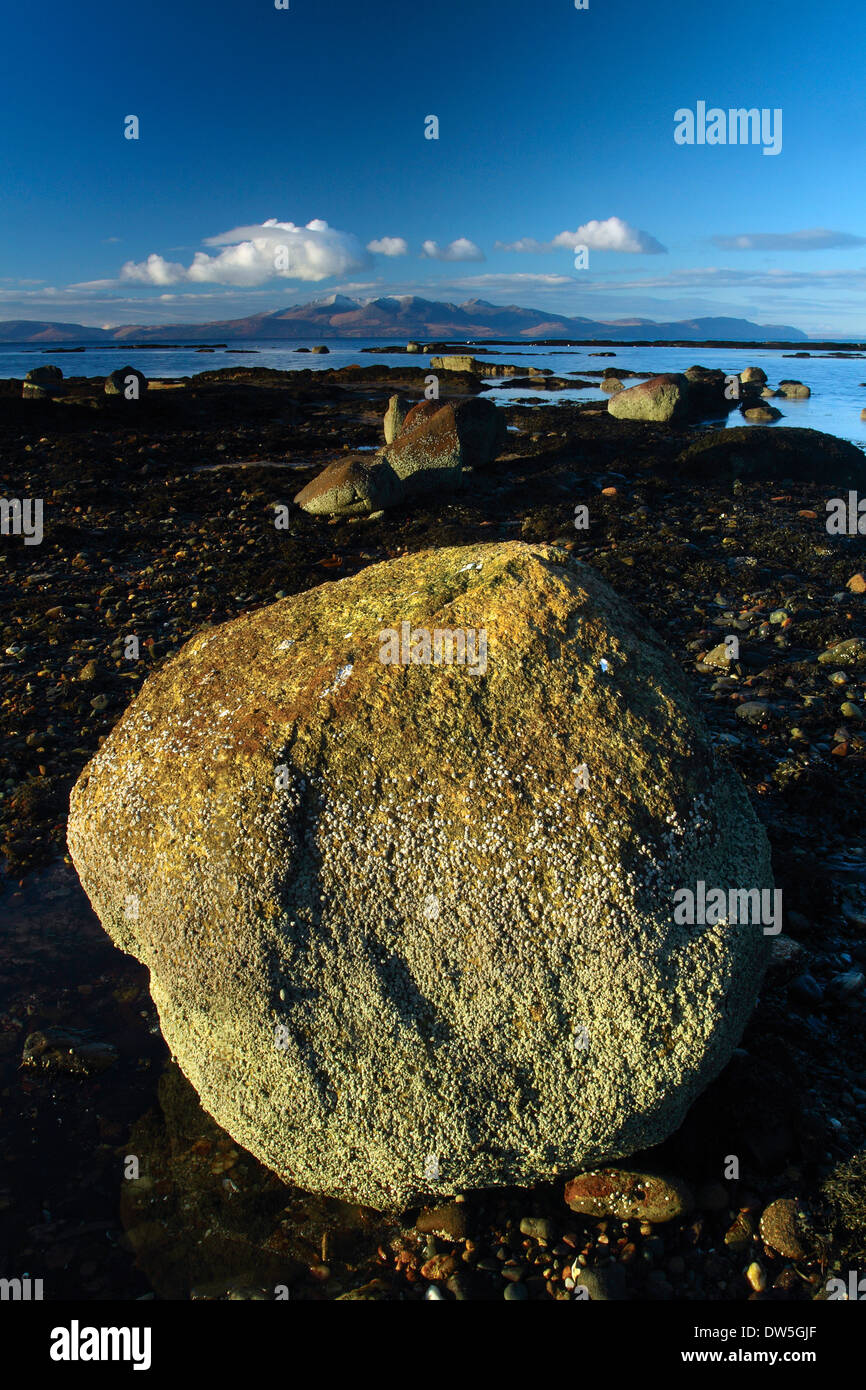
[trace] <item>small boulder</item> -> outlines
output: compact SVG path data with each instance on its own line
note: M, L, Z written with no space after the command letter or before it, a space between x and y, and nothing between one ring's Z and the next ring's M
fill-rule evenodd
M148 390L148 382L146 376L140 371L131 366L125 366L114 371L106 377L104 385L105 394L123 396L127 399L138 399Z
M312 515L362 515L386 508L396 501L400 493L399 483L392 471L382 460L380 456L350 455L329 465L294 497L295 503Z
M411 402L400 395L396 394L390 397L384 420L384 436L386 444L390 444L400 431L403 425L405 418L411 407Z
M421 345L417 342L411 341L406 344L406 352L410 354L417 354L421 352Z
M797 380L786 379L779 382L779 393L785 397L791 399L803 399L811 396L811 391L809 387Z
M25 398L42 399L63 395L65 388L62 371L59 367L48 364L33 369L27 373L23 383L22 393Z
M678 374L660 374L615 394L608 403L608 412L616 418L662 422L685 417L688 413L688 382L685 376Z
M783 418L783 413L776 408L766 404L759 405L744 405L741 409L744 418L755 424L768 423Z
M751 366L744 369L739 375L741 383L747 384L752 383L757 383L762 386L766 384L768 379L767 374L761 367Z
M311 348L311 353L320 355L329 354L330 350L326 345L318 345Z
M615 394L625 389L622 381L615 377L606 377L599 384L601 390L611 395Z

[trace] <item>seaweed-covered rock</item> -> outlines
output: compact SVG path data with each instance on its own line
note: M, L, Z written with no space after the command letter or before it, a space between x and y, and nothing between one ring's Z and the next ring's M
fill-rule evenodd
M674 892L696 884L771 887L768 842L736 774L717 757L678 668L646 624L590 569L553 547L504 542L407 554L203 631L148 680L80 777L71 796L68 845L83 885L112 940L146 964L164 1036L209 1113L241 1144L296 1185L390 1210L488 1185L526 1185L635 1152L666 1138L734 1050L756 999L770 941L758 925L728 919L682 926L675 920Z
M755 425L712 431L702 434L679 455L678 466L683 472L703 476L724 476L779 480L785 478L817 482L830 481L859 486L866 484L866 456L859 448L845 440L815 430L791 427L777 429Z

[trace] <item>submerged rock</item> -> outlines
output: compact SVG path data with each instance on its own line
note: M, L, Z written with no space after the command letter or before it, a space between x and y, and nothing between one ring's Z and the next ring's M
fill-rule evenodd
M716 755L679 669L647 625L590 569L553 547L503 543L409 553L202 632L150 678L79 778L71 796L68 847L91 902L114 942L146 964L165 1040L216 1122L274 1171L297 1186L392 1210L484 1186L525 1185L629 1154L665 1139L732 1054L754 1005L769 948L760 926L726 921L688 926L674 922L674 891L697 883L772 887L768 843L738 777ZM459 632L478 651L484 630L484 661L460 662Z

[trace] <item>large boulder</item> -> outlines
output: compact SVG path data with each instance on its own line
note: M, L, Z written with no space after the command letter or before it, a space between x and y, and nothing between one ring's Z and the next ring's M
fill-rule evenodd
M759 425L752 425L705 432L679 455L678 466L685 473L709 477L723 476L777 480L786 478L811 482L829 481L856 487L866 486L866 456L859 448L845 440L815 430L790 427L776 429Z
M678 374L659 374L613 395L608 403L608 412L617 418L663 422L689 415L689 384L685 376Z
M737 401L732 394L726 394L729 385L726 373L721 368L707 368L696 364L685 371L685 376L689 384L688 393L688 413L692 419L722 418L736 406Z
M398 1209L464 1190L553 1179L655 1145L678 1127L693 1100L727 1063L755 1003L771 937L750 923L676 924L673 894L700 884L768 889L772 884L768 843L739 778L714 750L678 667L646 625L594 572L555 548L510 542L410 553L205 630L147 680L72 791L67 843L83 885L112 940L147 966L164 1038L208 1111L232 1137L291 1184L380 1208Z

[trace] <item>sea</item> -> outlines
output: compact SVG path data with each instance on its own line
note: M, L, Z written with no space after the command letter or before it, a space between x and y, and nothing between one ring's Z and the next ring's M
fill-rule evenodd
M820 350L805 359L791 354L809 350L808 344L782 351L752 345L739 348L600 345L570 346L530 346L524 343L490 345L481 343L451 346L453 352L479 353L479 360L551 369L558 377L611 367L656 373L681 372L693 365L719 367L732 376L750 365L763 367L773 387L783 378L799 380L811 388L812 396L806 400L776 399L771 403L783 413L775 428L798 426L824 431L866 447L866 420L859 418L866 403L866 352L839 357ZM126 364L140 369L147 377L170 379L233 366L256 366L286 370L326 370L354 364L429 367L430 355L362 351L383 346L383 339L340 340L321 338L329 354L298 353L297 346L281 340L232 342L203 353L199 344L177 344L164 348L87 346L85 352L71 353L35 344L0 344L0 378L21 377L39 364L54 363L68 376L103 376ZM501 405L531 398L546 406L561 401L608 401L608 396L596 387L548 391L494 389L490 380L490 398ZM743 416L735 409L726 420L729 427L744 424Z

